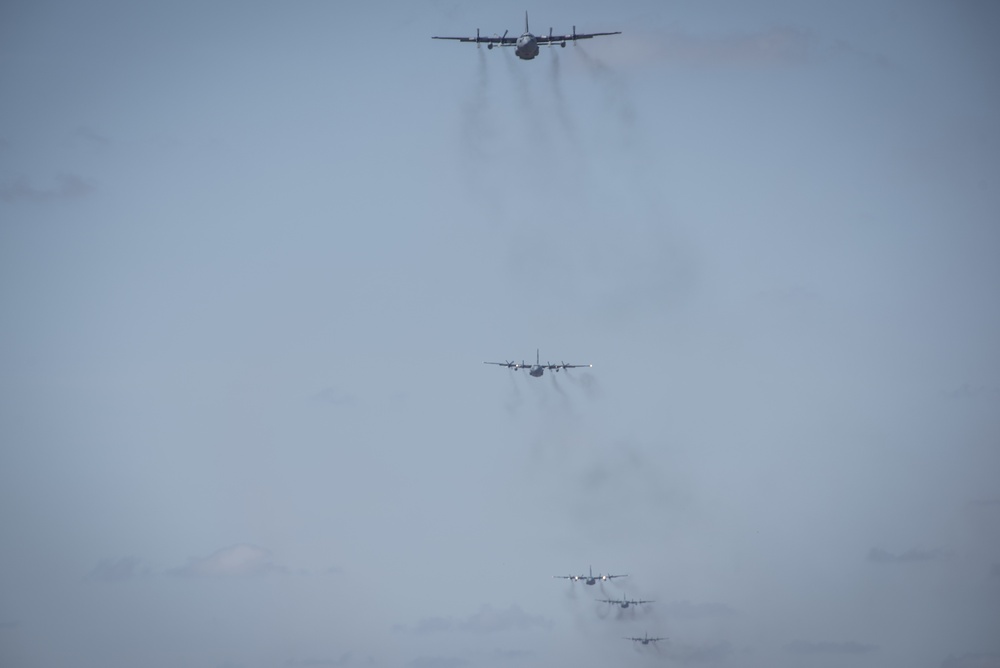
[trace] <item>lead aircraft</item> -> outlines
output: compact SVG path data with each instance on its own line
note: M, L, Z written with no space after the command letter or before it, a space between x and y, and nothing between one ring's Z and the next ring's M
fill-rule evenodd
M642 637L627 637L623 638L636 642L639 642L645 645L663 640L667 640L669 638L661 637L654 637L652 638L648 637L648 632Z
M483 362L486 364L504 366L508 368L517 370L525 368L529 369L529 374L534 377L541 377L546 369L553 370L557 372L562 369L583 368L591 368L592 364L582 365L567 364L562 362L558 364L552 364L548 362L545 366L540 364L539 351L540 350L536 349L536 363L533 365L523 362L518 363L513 361L497 362Z
M531 60L539 54L539 45L552 46L556 44L564 48L568 41L576 42L581 39L588 39L599 36L605 36L621 34L621 32L577 33L574 25L571 35L553 35L551 26L548 35L535 36L531 33L528 26L528 15L525 11L525 31L520 37L508 37L506 29L502 36L482 37L478 28L475 37L457 37L435 36L431 39L453 40L464 42L476 43L477 47L481 44L486 44L489 50L496 46L515 46L515 55L524 60Z
M614 578L627 577L627 574L623 575L607 575L599 574L598 576L594 576L592 572L592 567L589 567L589 571L588 574L580 575L558 576L553 576L554 578L561 579L568 579L574 582L582 580L588 585L595 585L597 581L607 581Z

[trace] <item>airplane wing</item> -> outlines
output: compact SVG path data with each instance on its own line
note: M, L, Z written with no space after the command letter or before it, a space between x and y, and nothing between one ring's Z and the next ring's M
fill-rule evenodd
M652 600L639 600L637 601L632 601L629 603L634 604L644 604L656 602Z
M605 579L610 579L623 577L627 577L627 574L613 575L608 575L601 576Z
M547 35L541 35L535 37L538 44L552 44L591 38L601 36L620 35L621 31L590 33L577 33L574 25L573 31L571 35L553 35L551 32Z
M584 579L588 576L585 575L581 576L573 575L569 575L567 576L552 576L555 578L560 579L564 579L579 580Z
M613 604L619 604L622 602L618 600L602 599L594 599L598 602Z
M559 363L561 364L547 364L546 368L550 370L568 369L577 368L592 368L592 364L583 364L579 365L571 364Z
M439 36L433 36L431 39L450 40L480 44L484 44L504 46L514 45L517 41L517 37L508 37L506 30L503 36L484 37L479 35L478 29L476 37L461 37Z
M503 366L512 369L519 369L528 366L522 363L518 363L510 361L506 362L484 362L484 364L487 364Z

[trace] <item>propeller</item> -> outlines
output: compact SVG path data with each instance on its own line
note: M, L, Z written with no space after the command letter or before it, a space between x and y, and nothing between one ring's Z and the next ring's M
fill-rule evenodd
M480 48L480 30L481 29L477 28L476 35L476 40L477 48Z

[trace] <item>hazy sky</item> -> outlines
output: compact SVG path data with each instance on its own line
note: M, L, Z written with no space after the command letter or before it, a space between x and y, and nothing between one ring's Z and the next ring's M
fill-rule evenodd
M749 668L998 668L1000 659L1000 8L991 1L544 2L526 6L420 0L376 2L60 2L9 0L0 5L0 657L4 668L374 666L418 668L655 665ZM525 8L535 33L622 30L622 35L546 50L534 61L429 36L520 33ZM481 362L530 359L594 364L594 368L536 378ZM597 588L552 578L589 568L630 576ZM657 601L636 612L594 602L624 595ZM643 648L622 638L647 633L671 640Z

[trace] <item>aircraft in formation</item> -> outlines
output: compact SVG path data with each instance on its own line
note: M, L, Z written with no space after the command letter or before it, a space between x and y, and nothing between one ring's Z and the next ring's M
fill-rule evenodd
M617 599L595 599L599 602L619 605L622 609L626 609L631 606L656 602L651 600L628 600L623 593L623 598L619 600Z
M477 47L484 42L489 50L496 46L515 46L515 55L523 60L531 60L539 54L539 45L552 46L558 44L564 48L569 40L575 43L579 39L589 39L595 37L621 34L621 32L577 33L575 25L570 35L553 36L551 26L548 35L535 36L531 33L528 26L528 15L525 11L525 31L520 37L508 37L507 29L502 36L481 37L478 27L475 37L457 37L435 36L431 39L453 40L464 42L476 43Z
M486 44L488 49L499 47L514 47L516 56L523 60L531 60L540 54L539 45L566 47L566 43L602 36L619 35L621 31L590 33L577 33L575 24L570 35L554 35L551 26L548 35L536 36L530 32L526 11L524 32L518 37L508 37L508 30L502 36L482 37L478 28L474 37L435 36L431 39L450 40L477 44L477 48L482 44ZM557 372L561 370L586 367L591 368L592 364L580 365L563 363L555 364L547 362L544 366L540 362L540 351L536 349L536 362L532 364L512 361L483 363L501 366L516 370L527 369L532 377L541 377L546 369ZM582 581L587 585L595 585L598 581L603 582L627 576L627 574L593 574L592 567L588 567L588 573L580 575L552 576L558 579L567 579L573 582ZM624 593L621 599L595 599L599 602L618 605L623 609L638 605L655 602L650 600L640 600L628 599ZM648 632L642 637L626 637L626 639L646 645L668 639L661 637L649 637Z
M580 575L554 576L552 577L559 579L568 579L574 582L582 580L588 585L594 585L598 581L608 581L614 578L627 577L627 574L619 575L607 575L599 574L595 577L592 573L592 567L589 567L589 571L588 574Z
M597 576L593 575L592 567L588 567L588 573L583 575L553 576L558 579L568 579L574 582L583 580L587 585L594 585L599 581L604 582L614 578L627 577L627 574L608 575L598 574ZM624 593L621 599L595 599L599 602L617 605L624 609L634 606L656 602L651 600L640 600L628 599ZM648 632L642 637L624 637L626 639L646 645L668 639L665 637L649 637Z
M504 366L510 369L520 370L525 368L529 369L529 375L536 377L541 377L546 369L553 370L557 372L562 369L583 368L591 368L592 364L579 365L562 363L556 364L552 364L548 362L545 366L540 364L539 352L536 348L536 363L532 365L523 361L519 363L514 361L496 362L483 362L486 364Z

